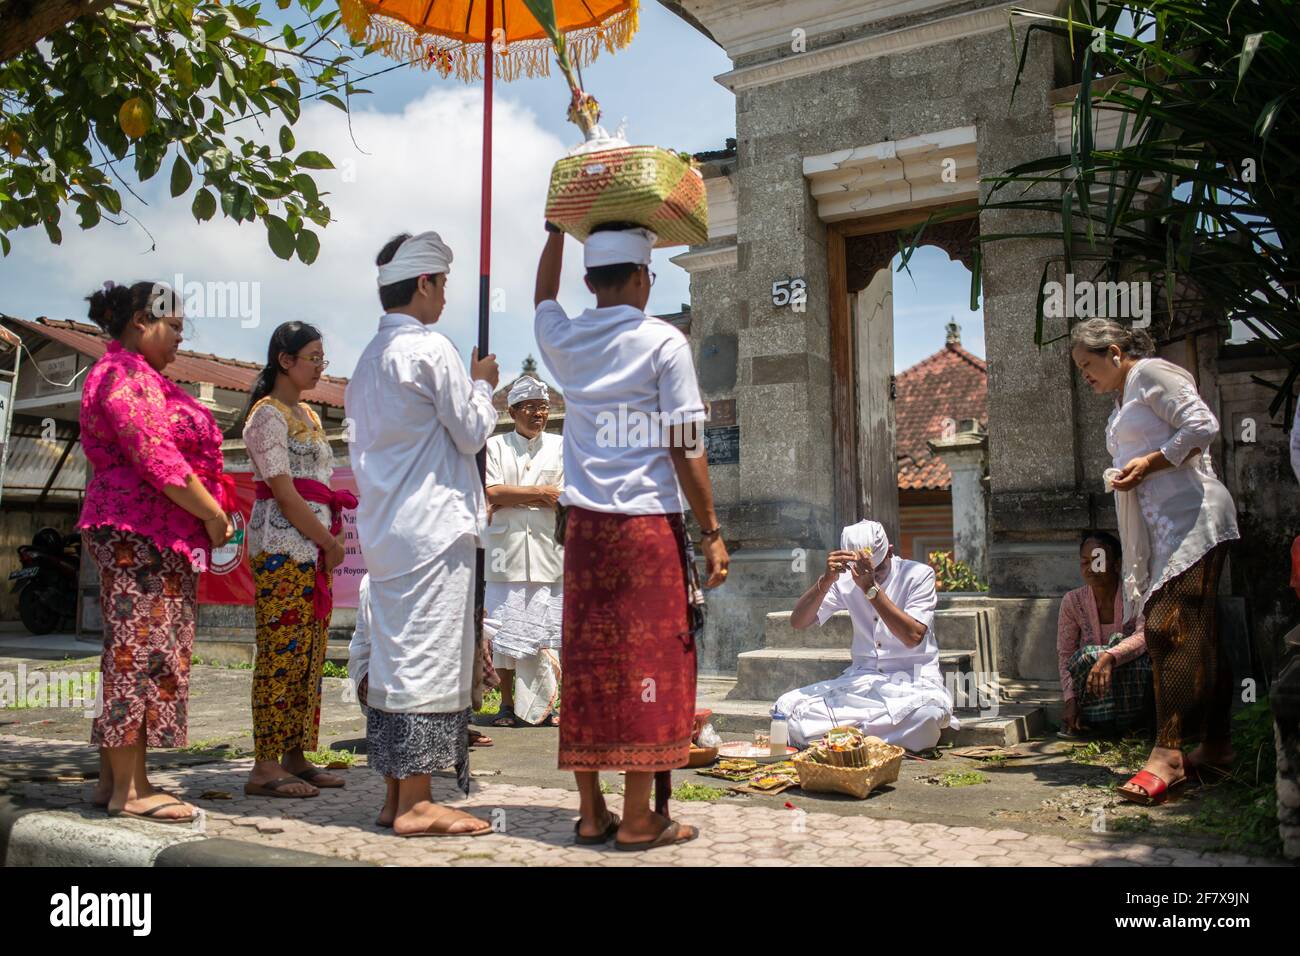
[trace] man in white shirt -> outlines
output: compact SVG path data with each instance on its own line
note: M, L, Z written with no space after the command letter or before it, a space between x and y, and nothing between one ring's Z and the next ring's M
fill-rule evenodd
M576 773L580 815L574 841L594 845L614 839L617 850L645 850L694 839L699 831L668 818L671 772L688 761L696 702L695 643L697 597L688 556L683 494L701 527L701 546L712 588L726 581L728 558L714 506L701 430L705 415L688 342L678 329L644 313L654 276L649 267L656 234L642 228L596 227L584 244L585 280L597 303L571 318L558 303L564 236L548 222L549 237L537 267L534 330L543 356L566 398L563 505L567 506L564 599L564 714L560 729L558 767ZM600 791L600 770L626 770L622 818L608 810ZM652 781L657 794L653 811L649 803Z
M485 546L485 628L492 633L493 665L501 679L501 708L492 726L511 727L518 720L530 725L559 724L554 710L560 675L558 657L562 636L563 549L555 539L557 506L564 481L561 436L545 432L550 410L548 386L530 376L520 376L506 396L515 430L488 439L486 461L486 492L491 512Z
M796 631L810 626L815 618L822 625L837 611L848 610L854 630L850 665L841 676L789 692L778 699L772 711L788 718L791 743L801 746L814 742L834 726L855 725L870 735L915 752L935 747L943 727L958 727L952 715L953 700L943 681L933 623L937 599L934 570L927 565L897 557L880 523L867 520L843 528L840 548L828 554L827 571L797 602L790 621Z
M496 423L490 395L499 377L495 357L473 355L468 376L451 341L431 328L443 311L451 251L435 232L397 236L379 253L379 293L384 312L377 333L362 353L344 397L352 434L351 455L358 488L357 532L369 574L368 599L370 651L366 693L369 765L399 787L394 830L400 836L490 833L488 822L432 802L431 773L455 765L461 789L468 793L468 732L475 638L472 616L476 550L487 517L474 458Z

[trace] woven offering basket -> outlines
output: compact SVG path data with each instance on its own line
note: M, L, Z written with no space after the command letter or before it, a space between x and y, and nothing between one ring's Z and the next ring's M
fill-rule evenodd
M905 749L886 744L874 744L863 748L864 766L838 766L812 761L806 751L792 759L798 771L801 789L813 792L831 792L842 793L864 800L873 789L898 780Z
M545 212L547 219L584 242L593 227L608 222L632 222L654 231L658 237L656 247L703 244L708 238L707 198L703 178L678 154L653 146L629 146L561 158L553 167Z

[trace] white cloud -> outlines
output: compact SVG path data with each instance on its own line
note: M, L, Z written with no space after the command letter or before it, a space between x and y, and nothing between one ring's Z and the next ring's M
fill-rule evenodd
M339 169L314 174L336 221L319 232L323 247L314 265L278 260L267 246L264 226L221 219L198 225L189 212L191 195L172 200L166 190L170 158L156 179L138 192L150 203L145 208L126 197L127 204L155 237L158 249L150 253L148 237L134 224L118 227L106 223L83 233L69 210L62 246L51 246L39 229L13 236L14 254L0 262L0 310L25 317L84 318L84 297L109 278L119 282L185 276L187 281L260 282L261 325L244 330L237 319L194 319L185 347L259 360L274 325L293 319L313 322L325 333L332 374L348 375L382 312L376 295L374 258L383 243L398 232L436 229L454 250L447 308L438 328L456 342L466 360L477 337L482 111L481 88L448 87L431 77L429 92L396 114L367 109L362 98L350 118L326 103L308 104L294 130L299 148L325 151ZM537 259L544 242L543 214L549 169L569 145L542 128L533 114L508 98L497 98L494 119L492 287L504 296L505 312L492 313L492 347L501 360L503 378L514 375L526 353L537 355L531 325L533 288ZM568 241L562 299L572 311L591 302L581 279L580 246ZM686 275L674 266L656 262L661 276L654 304L669 312L685 299ZM272 138L280 125L276 121L265 128Z

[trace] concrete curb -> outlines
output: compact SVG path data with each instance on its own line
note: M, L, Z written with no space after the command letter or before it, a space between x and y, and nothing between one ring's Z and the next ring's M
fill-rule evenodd
M157 824L145 821L23 805L11 798L0 798L0 867L66 866L71 867L94 867L332 866L366 866L370 865L301 851L278 849L225 838L207 838L189 826Z

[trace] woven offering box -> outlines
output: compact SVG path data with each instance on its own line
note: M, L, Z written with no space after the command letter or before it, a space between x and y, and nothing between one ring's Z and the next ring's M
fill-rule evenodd
M887 744L877 738L867 738L854 728L835 728L815 745L794 758L793 762L798 772L801 789L814 792L839 792L864 800L873 789L898 780L904 752L903 748ZM861 745L847 750L833 750L828 745L828 739L839 745L842 732L850 729L860 739ZM844 760L859 761L851 765L835 762Z
M817 746L818 752L826 757L824 762L832 766L849 767L858 767L865 766L867 761L867 738L859 729L849 726L835 727L827 732Z
M707 203L704 181L688 160L675 153L653 146L630 146L565 157L553 166L545 215L547 219L580 240L585 240L594 226L610 222L631 222L654 231L658 237L656 247L702 244L708 240Z

